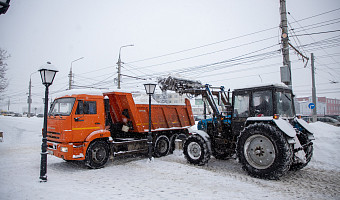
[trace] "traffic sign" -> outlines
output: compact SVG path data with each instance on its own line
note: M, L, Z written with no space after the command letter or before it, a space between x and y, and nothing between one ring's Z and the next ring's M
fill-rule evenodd
M309 103L308 108L313 109L315 108L315 104L313 103Z

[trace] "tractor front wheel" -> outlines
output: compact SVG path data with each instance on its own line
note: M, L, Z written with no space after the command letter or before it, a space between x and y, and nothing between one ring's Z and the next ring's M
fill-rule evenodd
M199 165L203 165L207 163L210 158L210 154L211 154L208 147L207 141L204 140L201 136L197 135L192 135L184 142L183 152L185 156L185 157L189 163Z

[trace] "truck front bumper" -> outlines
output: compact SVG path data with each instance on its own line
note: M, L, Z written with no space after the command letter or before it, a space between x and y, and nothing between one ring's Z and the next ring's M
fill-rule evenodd
M76 143L78 144L70 143L57 143L49 141L47 143L48 147L47 148L47 152L51 155L61 158L65 160L84 160L85 158L85 153L86 151L85 144L81 143L83 144Z

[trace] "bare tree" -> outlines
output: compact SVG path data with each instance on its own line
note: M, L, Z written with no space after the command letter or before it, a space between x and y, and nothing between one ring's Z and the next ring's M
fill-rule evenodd
M0 48L0 94L4 92L4 91L8 85L8 82L6 76L7 67L7 63L5 61L10 57L7 53L7 51Z

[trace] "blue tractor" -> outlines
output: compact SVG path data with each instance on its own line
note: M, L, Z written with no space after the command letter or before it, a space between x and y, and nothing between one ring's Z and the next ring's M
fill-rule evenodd
M201 95L210 117L199 121L197 129L192 131L190 136L184 141L183 152L189 163L200 165L205 165L213 155L216 159L228 159L233 157L238 159L243 168L250 175L254 177L266 179L277 179L285 174L290 170L298 170L304 167L310 162L313 152L313 142L314 138L312 128L295 114L293 94L291 89L283 84L244 88L234 90L230 98L230 91L225 92L223 87L212 87L209 85L204 85L197 81L169 77L164 79L159 79L159 85L162 90L172 90L182 94L187 94L193 96Z

